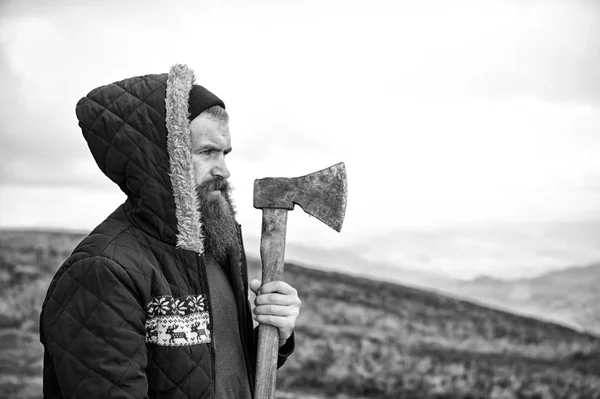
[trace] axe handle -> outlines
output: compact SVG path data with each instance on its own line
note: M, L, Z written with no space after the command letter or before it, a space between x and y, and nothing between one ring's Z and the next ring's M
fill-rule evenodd
M262 261L262 284L276 280L281 280L283 275L285 245L287 221L287 209L263 208L263 214L260 252ZM274 399L277 363L277 357L279 345L279 333L276 327L260 323L258 331L257 365L255 391L254 399Z

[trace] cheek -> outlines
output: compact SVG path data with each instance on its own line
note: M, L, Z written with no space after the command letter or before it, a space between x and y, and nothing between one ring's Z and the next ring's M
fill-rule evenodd
M194 170L195 174L196 184L202 184L205 180L208 173L208 168L203 164L196 159L194 159Z

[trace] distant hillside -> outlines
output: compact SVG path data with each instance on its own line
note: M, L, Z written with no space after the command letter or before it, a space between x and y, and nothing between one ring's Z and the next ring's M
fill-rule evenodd
M280 388L303 390L307 387L318 387L317 391L331 395L340 392L364 397L385 398L413 397L484 398L509 398L580 397L600 397L600 339L592 335L578 332L563 326L484 307L465 301L427 291L400 285L286 264L285 280L297 287L304 302L298 328L299 346L296 355L280 373ZM260 262L252 258L249 262L252 278L260 275ZM574 380L582 384L573 389Z
M600 262L581 267L574 267L541 275L533 278L508 280L502 280L484 276L473 280L446 286L445 290L456 295L474 299L517 312L564 323L574 327L596 333L600 336Z
M600 338L561 326L488 308L439 294L409 287L287 264L285 268L285 279L298 289L303 303L296 331L297 351L278 373L278 398L497 398L600 398ZM39 308L52 274L83 235L69 233L18 232L0 232L0 386L0 392L7 398L41 398L41 347L37 336ZM257 277L260 272L259 260L250 258L250 274Z
M517 226L501 226L496 229L478 228L459 230L447 230L420 232L399 232L380 239L369 240L363 247L324 249L290 243L286 249L286 259L293 259L296 264L308 266L317 265L321 268L432 290L521 314L565 324L578 329L600 334L600 263L591 263L587 266L575 267L574 259L600 259L600 250L596 243L600 237L600 222L584 223L550 223L525 226L523 231L518 231ZM436 273L432 269L449 269L489 270L490 265L499 271L520 269L517 265L520 261L525 262L521 268L524 274L562 265L561 270L538 275L534 277L515 279L502 279L485 275L467 281ZM385 261L377 261L375 254L388 252L395 247L400 260L395 264ZM534 263L539 257L540 265Z

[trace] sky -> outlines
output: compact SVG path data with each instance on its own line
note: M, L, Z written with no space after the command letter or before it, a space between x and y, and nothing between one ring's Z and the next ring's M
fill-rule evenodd
M260 234L261 212L252 208L253 180L260 177L303 175L343 161L348 171L348 205L342 233L337 233L297 209L289 214L287 241L318 249L345 250L371 261L395 262L463 278L481 274L515 277L600 259L594 244L571 248L572 257L547 255L556 242L565 242L560 234L540 238L540 225L559 223L581 224L590 244L600 235L600 229L589 229L600 217L600 51L600 3L586 0L390 1L156 1L55 1L3 0L0 9L0 226L90 230L125 199L121 193L96 167L78 127L74 111L76 102L95 87L136 75L167 72L174 63L184 63L194 69L198 82L226 101L234 150L228 157L239 220L251 242ZM540 241L520 247L497 240L497 235L484 233L500 228L518 231L521 226ZM477 247L476 252L464 246L465 240ZM436 243L445 241L443 252ZM517 257L503 251L518 251Z

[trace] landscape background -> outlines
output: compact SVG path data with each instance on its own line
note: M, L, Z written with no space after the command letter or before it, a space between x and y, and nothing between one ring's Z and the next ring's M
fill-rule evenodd
M277 397L281 399L356 398L482 398L502 399L523 398L600 398L600 337L598 333L598 304L589 300L587 309L595 318L581 318L579 331L564 326L489 308L428 290L340 273L286 263L285 279L299 290L303 303L296 329L297 350L278 374ZM38 336L38 318L45 291L55 271L85 233L2 230L0 234L0 388L1 398L41 398L42 349ZM573 273L552 274L527 281L534 291L550 299L545 308L542 300L535 305L548 311L556 306L552 301L561 297L561 291L554 295L544 288L558 278L569 283L579 280L576 287L582 287L582 277L598 273L598 264L582 269L573 269ZM249 257L250 278L260 277L260 260ZM492 284L493 298L503 299L503 284ZM487 287L491 282L488 278L463 283L475 287ZM586 328L596 333L583 332Z

